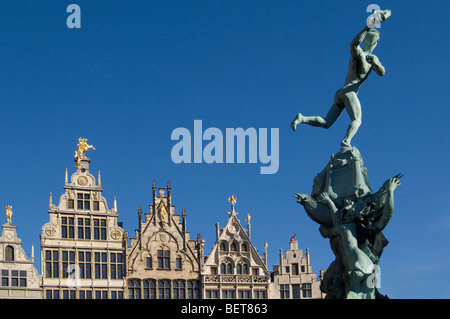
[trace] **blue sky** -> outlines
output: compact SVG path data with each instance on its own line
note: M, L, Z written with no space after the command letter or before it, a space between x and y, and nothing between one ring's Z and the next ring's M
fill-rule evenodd
M293 192L310 193L314 176L327 164L331 154L337 152L350 120L345 111L330 130L301 126L297 132L290 130L290 123L297 112L314 115L325 115L332 103L335 92L344 82L349 60L349 43L365 24L369 2L236 0L142 1L73 1L25 1L0 3L0 91L0 146L3 152L0 162L3 169L0 187L0 206L13 205L13 219L28 255L34 243L38 259L40 229L48 220L48 198L51 191L56 204L63 190L65 168L74 173L73 156L78 136L86 137L97 149L88 153L94 175L101 169L103 193L111 207L114 196L118 200L119 219L132 237L137 226L137 211L139 204L146 210L151 201L151 186L154 179L161 188L170 180L177 214L184 207L187 213L187 227L194 239L199 232L206 240L205 251L209 251L215 240L215 222L225 225L229 208L228 196L237 196L236 210L244 227L246 213L252 215L252 241L262 255L264 240L269 242L269 269L279 262L279 249L287 249L290 237L296 233L300 248L309 248L313 270L326 269L334 258L327 241L318 233L318 228L292 196ZM389 242L381 258L381 292L393 298L449 298L450 234L448 125L450 92L447 78L450 71L447 16L450 4L443 1L378 1L378 6L392 10L392 17L382 25L380 42L374 52L387 69L384 78L373 73L360 90L359 97L362 105L363 123L353 141L362 154L373 190L378 190L385 180L401 172L404 176L400 187L395 191L395 214L384 232ZM260 175L260 164L174 164L171 159L171 132L178 127L185 127L193 132L194 119L202 119L203 128L279 128L279 171L272 175ZM66 8L72 2L81 7L81 29L68 29Z

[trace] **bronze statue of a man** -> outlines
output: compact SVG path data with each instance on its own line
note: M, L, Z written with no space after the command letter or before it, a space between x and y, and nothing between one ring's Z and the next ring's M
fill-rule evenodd
M298 124L302 123L325 128L329 128L337 119L345 108L350 116L351 122L348 127L346 135L341 144L342 147L351 147L350 142L361 124L361 106L357 95L360 87L365 81L373 69L380 76L385 75L385 70L378 57L372 54L372 52L376 46L379 40L379 33L376 29L371 28L366 25L361 32L356 35L350 45L351 58L349 64L349 68L344 87L340 89L335 93L334 102L325 118L318 116L304 116L299 112L291 123L291 128L295 131ZM378 11L381 23L391 16L390 10ZM358 46L362 43L362 49Z

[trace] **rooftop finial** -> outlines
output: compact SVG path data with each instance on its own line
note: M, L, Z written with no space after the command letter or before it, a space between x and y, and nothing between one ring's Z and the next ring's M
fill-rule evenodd
M236 201L237 201L235 196L233 194L232 196L228 198L228 200L231 204L231 211L233 214L235 210L234 208Z
M101 178L100 169L98 172L98 186L101 186Z
M68 181L68 170L66 166L65 175L65 182L67 185Z

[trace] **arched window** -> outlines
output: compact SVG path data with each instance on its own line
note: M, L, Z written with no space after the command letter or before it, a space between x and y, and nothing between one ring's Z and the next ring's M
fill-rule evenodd
M14 249L13 247L8 245L7 247L6 245L5 252L5 261L14 261Z
M227 264L227 274L233 274L233 268L231 263Z
M249 265L245 264L243 266L243 274L249 274L248 266Z
M245 261L241 261L237 264L236 269L237 267L237 274L249 274L249 269L248 265Z
M231 251L237 251L237 248L236 243L231 243L230 248Z
M185 299L186 297L185 292L186 284L184 280L174 280L173 283L173 299Z
M158 299L169 299L171 298L170 294L170 290L171 286L170 280L164 279L158 281Z
M245 252L249 251L247 249L247 246L244 242L241 246L241 251Z
M140 299L141 297L141 283L139 279L132 279L128 280L128 294L129 299Z
M197 280L189 280L188 283L188 291L187 298L190 299L199 299L199 284Z
M143 282L143 299L156 299L156 280L152 279L145 279Z
M222 251L227 251L226 245L223 241L221 244L220 242L219 250Z
M233 267L232 262L228 259L226 259L221 263L220 267L221 271L221 274L233 274Z

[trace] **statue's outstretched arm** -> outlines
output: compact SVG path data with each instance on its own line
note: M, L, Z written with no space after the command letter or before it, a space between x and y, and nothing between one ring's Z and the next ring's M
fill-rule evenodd
M309 217L314 221L322 225L332 226L332 219L331 221L329 210L327 206L321 203L316 201L313 197L309 195L295 193L297 194L292 195L297 198L297 202L302 205L303 205L306 212Z
M361 54L362 50L359 46L364 39L366 35L370 28L366 25L365 25L363 29L357 34L351 42L350 45L350 52L352 56L356 56Z
M377 231L382 231L386 227L390 220L393 214L394 208L394 196L393 192L401 184L398 176L391 178L384 183L383 187L386 191L386 197L384 206L380 218L370 227Z

